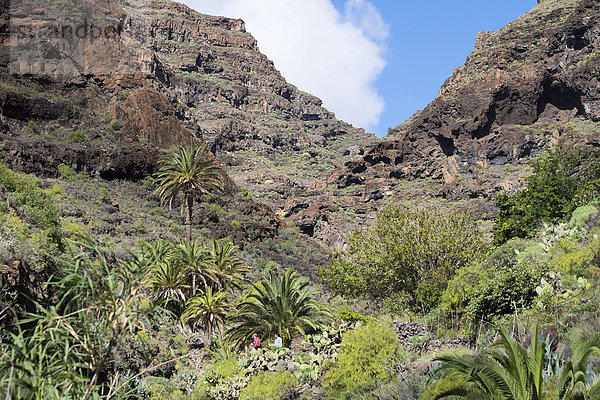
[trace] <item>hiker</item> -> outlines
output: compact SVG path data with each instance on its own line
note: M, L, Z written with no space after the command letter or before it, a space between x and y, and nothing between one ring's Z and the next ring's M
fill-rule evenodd
M274 342L273 347L277 348L281 348L282 346L282 338L277 334L275 334L275 338Z
M261 343L260 339L256 333L253 336L253 341L251 344L251 346L255 349L257 349L261 347Z

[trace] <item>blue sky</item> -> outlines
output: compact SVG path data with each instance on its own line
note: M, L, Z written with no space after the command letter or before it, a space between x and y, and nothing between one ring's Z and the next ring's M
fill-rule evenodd
M474 1L468 0L453 2L445 0L418 1L378 0L178 0L200 12L244 19L247 29L258 41L260 50L270 58L288 81L301 89L321 98L325 106L339 118L381 136L385 135L388 128L396 126L434 99L445 79L451 75L453 69L463 64L467 56L474 48L475 38L478 32L498 29L534 7L537 0Z
M380 120L373 131L379 136L384 135L388 127L394 127L418 110L423 108L434 99L445 79L451 75L453 69L463 64L468 54L473 52L476 34L480 31L497 30L531 9L538 3L534 0L474 1L475 0L453 1L415 1L371 0L389 26L390 34L386 42L384 58L388 63L375 84L385 101L385 107ZM343 9L344 0L333 0L336 8Z

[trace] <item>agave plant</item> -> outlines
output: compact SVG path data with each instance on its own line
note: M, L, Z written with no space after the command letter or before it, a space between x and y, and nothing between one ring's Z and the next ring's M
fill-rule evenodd
M321 328L332 318L329 308L315 299L314 291L310 289L308 281L289 268L282 276L272 272L268 279L264 279L257 283L253 284L253 291L238 306L238 311L231 315L230 321L234 326L227 331L226 336L239 347L243 347L255 333L264 339L273 337L277 333L283 338L284 346L289 347L292 340L296 337Z

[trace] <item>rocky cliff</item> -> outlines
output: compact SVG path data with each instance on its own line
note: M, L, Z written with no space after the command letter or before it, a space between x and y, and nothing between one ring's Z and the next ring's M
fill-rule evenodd
M270 60L260 52L256 40L245 30L244 21L200 14L183 5L166 0L111 0L99 3L88 0L73 2L48 1L46 6L27 0L14 0L4 5L2 22L4 67L0 69L0 133L11 165L21 170L48 175L55 175L61 162L104 179L140 179L155 170L159 149L193 140L208 144L239 186L246 187L262 201L269 202L280 215L294 218L299 224L307 218L300 212L310 207L323 192L329 174L345 162L359 157L367 146L377 142L375 137L338 120L321 105L321 101L286 82ZM314 233L314 218L310 216L306 233Z
M577 135L580 141L598 146L597 133L600 128L600 8L595 0L545 0L520 18L498 31L480 33L477 37L474 51L444 84L434 101L399 127L383 142L368 150L360 160L348 162L343 170L337 171L333 180L341 187L368 185L376 180L391 187L406 180L432 178L445 184L440 193L453 199L490 197L499 191L512 189L518 183L506 173L505 166L521 164L563 138Z

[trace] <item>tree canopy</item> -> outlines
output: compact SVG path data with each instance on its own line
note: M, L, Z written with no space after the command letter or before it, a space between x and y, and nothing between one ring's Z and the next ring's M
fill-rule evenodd
M354 231L350 237L350 247L348 251L336 253L328 265L321 268L322 278L335 290L349 296L365 296L381 299L391 299L400 294L407 304L411 304L416 310L429 309L436 304L448 281L457 269L481 258L487 247L482 240L482 236L471 214L456 211L447 213L439 209L413 211L392 206L379 213L375 222L366 228Z

